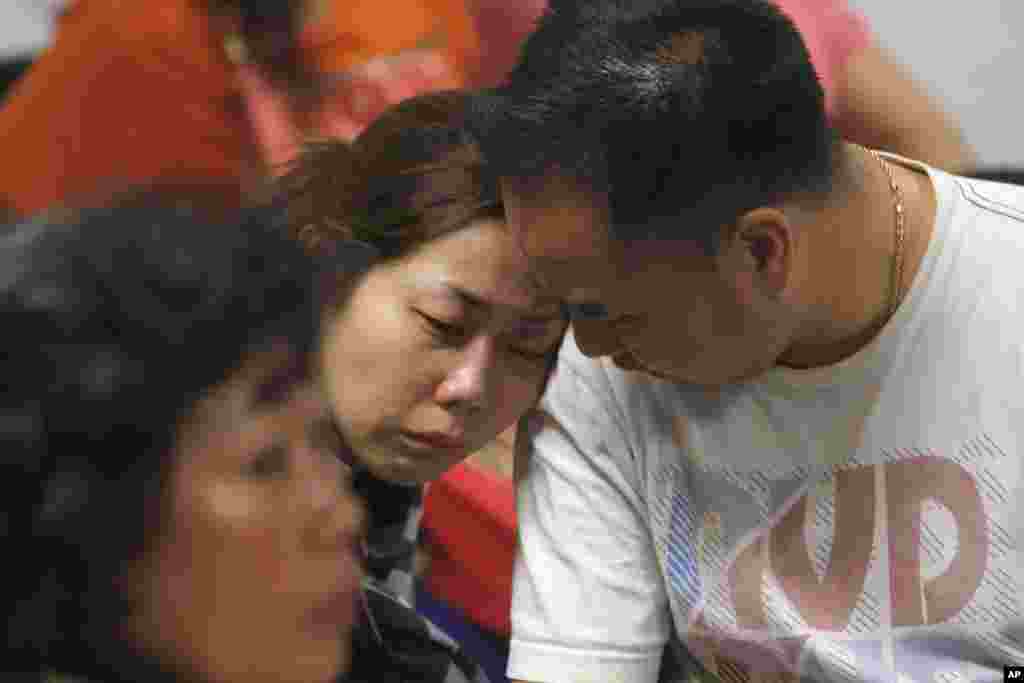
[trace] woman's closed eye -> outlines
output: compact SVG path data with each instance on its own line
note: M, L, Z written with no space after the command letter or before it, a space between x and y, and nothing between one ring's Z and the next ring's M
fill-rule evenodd
M504 342L504 346L512 353L524 359L531 361L542 362L546 361L554 350L553 344L550 340L542 339L533 340L527 339L524 340L521 336L513 336L509 335Z
M527 320L519 323L506 333L505 338L507 347L518 355L531 360L540 361L547 361L556 350L564 330L564 325L559 321Z
M541 362L545 362L549 357L552 352L553 351L549 348L542 351L538 351L526 348L516 347L510 347L510 350L517 355L529 361Z
M428 325L432 334L444 343L457 344L464 342L468 335L466 326L463 323L443 320L427 314L422 311L417 310L416 312Z
M501 337L501 346L518 357L533 362L545 362L553 351L559 336L547 334L548 326L539 327L532 323L518 326ZM432 334L444 343L454 345L460 345L466 342L472 334L467 323L450 321L435 317L417 310L417 314L429 325Z

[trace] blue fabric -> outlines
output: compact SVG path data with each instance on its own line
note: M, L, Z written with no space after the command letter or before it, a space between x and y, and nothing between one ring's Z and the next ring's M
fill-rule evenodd
M460 644L462 650L476 661L493 683L507 683L506 670L509 653L509 641L507 637L498 635L477 625L455 608L430 593L422 584L418 584L416 595L417 611L445 630L450 636Z

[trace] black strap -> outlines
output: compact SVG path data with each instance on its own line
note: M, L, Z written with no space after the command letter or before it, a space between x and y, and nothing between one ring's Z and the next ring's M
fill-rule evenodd
M446 634L424 617L387 594L371 587L364 591L366 609L353 634L352 668L348 676L343 679L347 683L489 683L485 673Z

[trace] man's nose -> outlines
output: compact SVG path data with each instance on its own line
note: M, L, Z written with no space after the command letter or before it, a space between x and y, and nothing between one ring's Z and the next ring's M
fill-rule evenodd
M622 345L611 324L606 320L575 320L572 324L577 345L583 354L589 357L607 356L622 350Z

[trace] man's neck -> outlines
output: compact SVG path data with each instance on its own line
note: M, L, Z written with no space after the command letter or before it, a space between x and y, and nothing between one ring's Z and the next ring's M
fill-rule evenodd
M904 297L920 266L932 232L936 213L936 197L931 181L925 173L886 161L893 172L904 214L904 238L901 253L903 268L897 292L892 291L891 278L895 248L896 222L896 198L883 165L863 148L848 144L843 146L841 179L831 201L819 210L810 236L811 268L806 303L809 314L794 343L778 362L784 366L806 368L830 365L854 354L873 340L888 322L893 296Z

